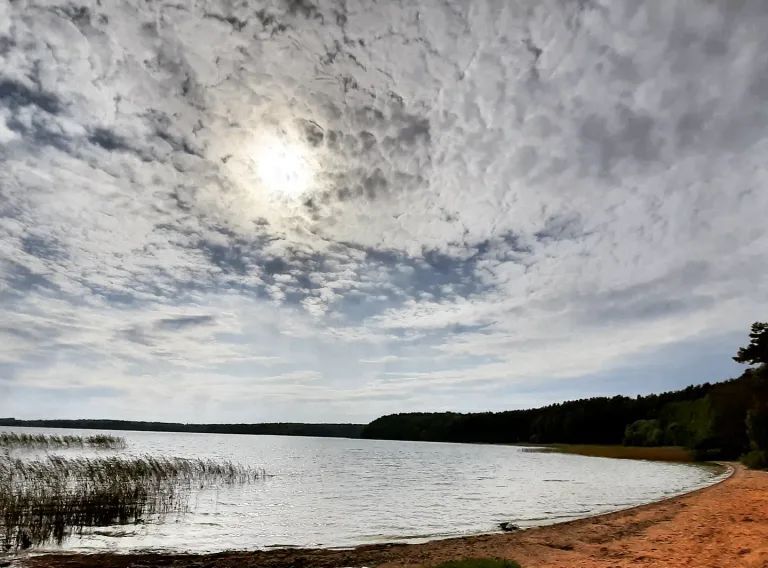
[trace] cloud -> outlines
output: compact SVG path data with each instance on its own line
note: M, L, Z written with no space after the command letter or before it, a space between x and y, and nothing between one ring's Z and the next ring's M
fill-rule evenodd
M360 361L361 363L377 365L391 363L396 362L402 360L402 358L395 355L386 355L381 357L368 359L361 359Z
M188 315L186 316L170 317L159 320L157 326L163 329L184 329L184 328L211 324L215 322L215 317L211 315Z
M148 6L140 2L21 2L0 4L0 361L6 385L29 390L29 398L0 407L2 413L31 413L35 388L89 388L113 401L113 411L129 418L148 376L157 377L152 393L166 397L186 383L193 403L224 419L227 406L251 392L284 401L259 411L285 419L321 416L328 401L371 401L354 407L333 404L334 420L432 404L479 408L561 380L587 381L640 356L742 330L768 308L768 245L766 176L768 68L764 60L768 11L762 2L716 3L688 0L665 6L603 1L563 3L518 1L509 3L479 2L471 6L310 2L257 5L222 2ZM295 200L272 192L261 175L266 142L298 149L313 172L311 189ZM313 374L307 383L288 380L294 372ZM221 407L202 402L214 390ZM253 419L245 405L232 411ZM84 414L102 408L83 403Z

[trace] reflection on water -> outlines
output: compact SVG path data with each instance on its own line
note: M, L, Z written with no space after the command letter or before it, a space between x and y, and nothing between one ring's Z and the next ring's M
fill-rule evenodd
M127 448L118 452L122 455L178 456L231 461L264 470L270 475L263 483L203 489L191 496L188 513L165 522L100 528L64 542L64 549L81 551L147 549L197 552L294 546L336 547L383 541L418 541L497 530L498 522L509 521L524 527L546 524L601 513L673 495L714 482L718 473L708 468L690 465L597 458L551 453L530 453L513 446L501 446L315 438L138 432L112 432L127 439ZM95 450L71 449L67 455L94 455Z

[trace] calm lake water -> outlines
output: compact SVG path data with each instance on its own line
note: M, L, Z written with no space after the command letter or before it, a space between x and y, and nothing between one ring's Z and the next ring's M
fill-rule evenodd
M81 551L146 549L199 552L293 546L338 547L385 541L417 541L494 531L500 521L511 521L525 527L541 525L607 512L689 491L716 481L719 471L700 466L529 452L520 447L294 437L99 431L127 438L128 448L119 454L154 455L224 459L265 469L272 477L251 485L205 489L191 498L189 514L167 519L165 523L95 529L95 533L69 539L63 549ZM93 435L94 430L0 428L2 430ZM56 455L110 455L110 451L56 450Z

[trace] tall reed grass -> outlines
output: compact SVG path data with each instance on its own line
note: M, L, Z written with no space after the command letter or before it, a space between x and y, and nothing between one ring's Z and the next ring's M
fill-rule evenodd
M192 490L209 485L228 485L253 482L267 477L265 471L231 463L200 459L144 457L128 458L121 457L69 458L54 456L27 461L6 456L0 458L0 546L8 552L50 542L61 544L68 536L81 534L89 527L137 523L148 517L161 517L172 512L184 513L187 509L188 497Z
M9 432L0 432L0 449L27 448L54 448L58 449L69 448L81 448L122 449L126 447L125 438L103 434L87 436L36 434Z

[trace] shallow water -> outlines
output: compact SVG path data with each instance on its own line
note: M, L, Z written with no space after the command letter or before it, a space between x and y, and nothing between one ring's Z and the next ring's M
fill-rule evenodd
M119 454L144 454L225 459L265 469L270 476L267 480L244 486L205 489L191 497L189 514L160 523L103 528L65 542L64 550L153 550L199 552L291 546L343 547L382 541L417 541L494 531L501 521L511 521L524 527L540 525L602 513L679 494L715 482L719 473L711 468L681 464L584 457L549 452L539 453L508 446L293 437L98 431L125 437L129 446ZM81 434L91 434L96 431L6 428L1 430ZM101 454L110 455L111 451L58 450L50 452L68 456Z

